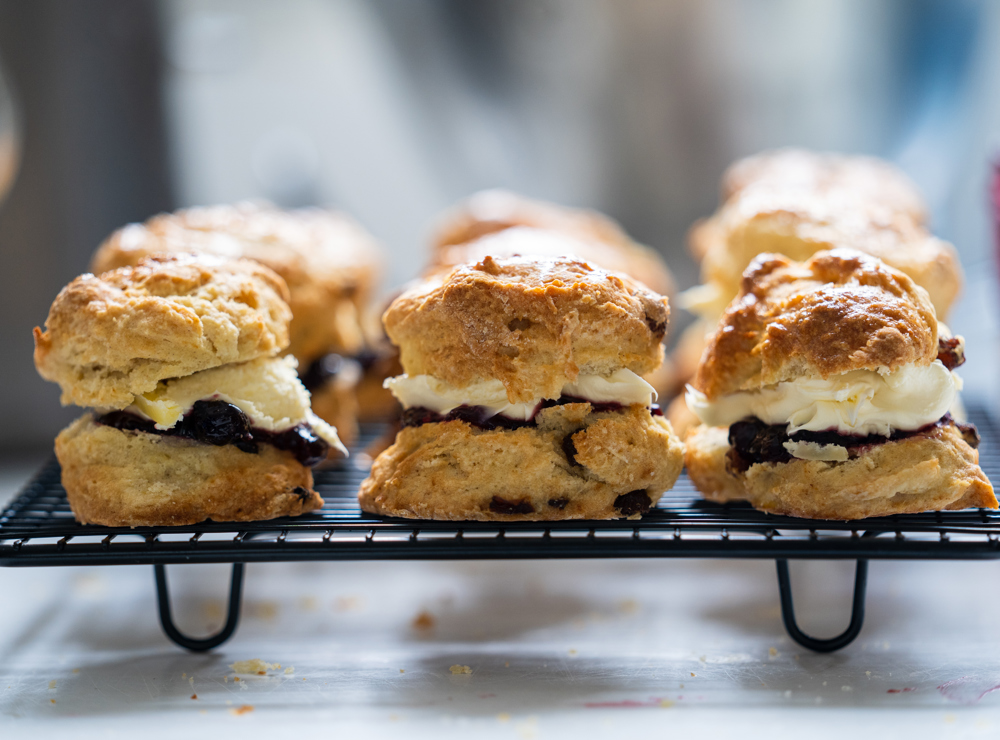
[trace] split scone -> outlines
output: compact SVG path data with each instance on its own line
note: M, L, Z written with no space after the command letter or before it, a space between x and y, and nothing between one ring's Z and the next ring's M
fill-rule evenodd
M313 395L315 413L338 428L346 440L354 437L357 421L355 389L363 370L355 358L363 354L366 341L361 318L372 297L381 268L380 251L375 241L359 224L344 214L317 209L282 210L268 205L245 203L186 209L156 216L141 224L130 224L112 234L97 250L90 267L97 276L109 270L137 264L140 259L160 253L205 253L232 258L249 258L270 268L286 282L292 315L287 352L298 360L301 378Z
M416 285L393 302L383 318L388 335L400 349L404 374L386 383L405 408L396 442L378 456L360 492L361 508L371 513L418 518L504 521L638 517L675 483L682 465L682 445L654 404L655 390L640 377L658 366L669 315L668 300L625 278L571 258L486 257L477 264L461 266Z
M706 497L718 501L744 499L763 511L800 517L845 520L902 513L973 507L998 508L993 488L978 465L978 436L973 426L955 421L948 412L961 383L953 371L964 359L962 339L944 334L926 292L902 273L858 251L840 249L818 253L801 265L781 255L760 255L745 272L740 293L723 315L686 397L688 406L704 423L687 433L685 461L690 478Z
M63 402L93 409L60 433L55 444L70 505L79 522L118 526L184 525L206 520L245 521L299 514L322 506L322 498L312 489L311 466L326 458L331 446L345 452L334 429L311 413L309 395L297 377L295 359L276 357L287 346L290 315L285 284L274 272L252 261L201 255L174 254L143 259L135 266L77 278L58 294L49 312L45 331L35 327L35 364L42 377L60 384Z

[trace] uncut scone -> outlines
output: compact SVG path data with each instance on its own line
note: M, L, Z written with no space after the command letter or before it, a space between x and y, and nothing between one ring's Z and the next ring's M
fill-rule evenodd
M336 427L347 442L355 436L357 420L356 388L362 370L355 358L363 355L366 339L361 318L370 301L381 269L381 252L374 238L346 214L311 208L286 211L263 203L243 203L185 209L152 217L144 223L127 225L107 238L94 255L90 269L96 274L137 263L140 259L159 253L195 252L255 260L276 272L288 284L288 303L292 311L287 352L298 359L301 378L313 395L313 408L320 417Z
M947 412L961 383L953 371L964 359L963 340L942 333L927 293L903 273L853 249L820 252L803 264L779 255L759 255L745 272L740 293L724 313L686 397L688 405L703 423L687 434L685 463L691 480L706 497L718 501L744 499L763 511L800 517L843 520L902 513L973 507L998 508L993 488L978 465L978 436L973 426L954 421Z
M388 335L399 348L405 374L386 382L405 408L396 442L377 457L360 492L361 508L370 513L418 518L505 521L638 517L677 481L684 448L653 404L655 392L640 376L659 365L669 313L667 300L625 277L594 268L574 258L486 257L477 264L461 266L417 285L393 302L383 318Z
M287 287L274 272L254 262L203 255L174 254L143 259L135 266L77 278L61 291L50 309L45 331L35 328L35 363L40 375L61 385L63 402L93 409L60 433L55 447L70 505L79 522L118 526L190 525L204 520L245 521L300 514L323 505L313 488L310 467L326 457L331 447L342 449L335 430L311 413L309 395L297 377L294 359L276 357L288 344Z

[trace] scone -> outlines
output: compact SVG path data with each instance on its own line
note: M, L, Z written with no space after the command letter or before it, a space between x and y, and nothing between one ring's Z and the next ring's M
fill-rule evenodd
M288 301L292 314L287 352L297 358L302 378L314 395L316 413L337 426L346 440L353 438L356 426L356 402L351 384L361 376L354 357L362 353L366 344L361 317L370 301L381 267L381 253L373 238L357 223L343 214L311 208L287 211L266 205L245 203L194 208L156 216L141 224L131 224L115 232L100 246L91 263L95 275L120 267L135 265L141 258L160 253L195 252L250 259L268 266L288 283ZM343 372L330 374L331 367Z
M405 409L396 442L377 457L360 492L361 508L372 513L416 518L508 521L637 517L650 508L679 477L683 448L667 421L652 407L656 391L640 377L659 366L669 314L667 299L632 281L571 258L486 257L479 263L458 267L415 286L393 302L383 318L388 335L399 348L405 374L386 382Z
M877 159L787 150L763 155L736 163L723 178L723 205L707 222L696 224L689 238L689 249L701 258L702 285L683 294L683 305L713 323L739 290L742 272L759 253L780 253L800 262L818 251L839 247L853 248L876 257L905 273L928 292L939 318L944 321L962 285L962 272L953 246L929 234L925 222L926 210L914 185L900 171Z
M998 508L992 486L978 465L978 436L973 426L954 421L948 411L961 384L953 371L964 359L962 339L944 334L926 292L904 274L857 250L838 249L818 253L801 265L774 253L757 257L744 274L741 291L723 315L687 395L687 405L704 423L687 433L685 461L690 478L706 497L718 501L744 499L763 511L809 518L848 520L874 516L971 507Z
M550 242L537 241L535 254L548 257L574 254L604 269L625 274L643 283L657 293L669 296L673 293L675 282L663 259L652 249L634 241L615 220L595 211L569 208L538 200L531 199L503 190L488 190L476 193L455 206L442 218L432 243L432 264L449 267L478 261L488 255L496 257L526 254L518 236L511 240L480 241L480 237L522 227L558 233L574 241L569 248Z
M309 395L298 379L295 359L276 356L287 346L290 315L285 284L274 272L254 262L204 255L173 254L143 259L135 266L77 278L59 293L51 308L44 331L35 328L35 364L42 377L60 384L63 402L93 409L59 434L55 447L70 505L79 522L131 527L193 524L204 520L243 521L299 514L323 505L313 488L310 467L326 457L331 447L344 451L335 430L312 413Z

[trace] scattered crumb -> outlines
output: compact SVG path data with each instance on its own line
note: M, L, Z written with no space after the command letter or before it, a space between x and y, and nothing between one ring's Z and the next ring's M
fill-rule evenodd
M658 706L662 708L669 708L674 706L674 702L670 700L666 699L661 699Z
M428 611L423 610L415 617L411 623L411 627L416 630L429 630L434 628L436 619Z
M509 722L512 716L508 713L504 712L496 715L496 718L499 722L504 723Z
M361 609L363 605L363 599L357 596L346 596L342 597L338 597L335 602L335 610L341 612L352 611Z
M399 669L399 673L401 674L405 673L405 669Z
M52 704L56 704L56 700L54 699L50 699L50 703Z
M568 653L570 656L574 656L577 655L578 651L575 649L569 649Z
M868 678L872 677L871 676L871 671L866 671L865 673Z
M505 662L504 666L505 668L509 668L510 664L509 662Z
M187 678L187 674L186 673L182 673L182 679L186 679Z
M191 695L191 700L197 700L198 698L197 694L196 693Z
M471 674L472 670L469 666L459 665L452 665L449 669L452 674L456 675Z
M769 657L773 659L779 655L778 650L774 647L770 647L768 653L769 653Z
M224 676L224 683L228 683L228 676Z
M618 607L621 612L627 614L633 614L638 611L638 602L633 599L627 599L619 602Z
M284 669L284 674L288 675L293 674L295 670L293 666L289 666Z
M268 670L279 670L282 666L278 663L271 663L258 659L252 659L244 661L237 661L229 666L234 672L242 674L247 674L266 675ZM240 680L237 677L233 680Z
M72 673L76 674L80 673L80 668L74 668L73 670L72 668Z
M268 600L264 601L251 602L248 606L247 611L252 618L258 618L267 621L273 621L277 618L279 611L279 604L275 601Z
M704 663L705 661L706 663L706 656L699 656L699 661Z
M232 708L228 711L235 716L243 715L254 711L254 706L245 704L238 707Z
M241 679L237 676L238 677L234 677L234 682L240 682Z
M50 680L48 684L48 688L51 689L55 689L56 687L56 680Z
M680 689L684 689L684 684L682 683L680 683L679 686Z
M694 672L690 672L690 676L692 677L696 677L696 674Z

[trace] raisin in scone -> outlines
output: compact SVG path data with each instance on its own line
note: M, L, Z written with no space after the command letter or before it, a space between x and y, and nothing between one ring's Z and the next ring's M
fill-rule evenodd
M274 272L254 262L201 255L174 254L144 259L135 266L77 278L62 291L52 305L44 332L35 328L35 363L41 375L60 384L64 401L93 409L59 434L55 447L70 504L79 522L118 526L190 525L204 520L243 521L304 513L323 505L313 488L310 468L326 457L331 447L344 451L335 430L311 412L309 394L298 379L295 359L276 357L288 343L287 288Z
M416 285L393 302L383 318L389 338L399 346L405 374L386 382L405 409L396 442L377 457L359 495L362 508L371 513L418 518L503 521L638 517L677 481L684 448L655 405L655 390L640 377L659 366L669 314L667 299L622 276L601 270L573 258L486 257L479 263L461 266Z
M902 513L973 507L998 508L993 488L978 464L978 436L972 426L955 421L948 412L961 383L953 371L964 359L961 339L945 334L927 294L907 276L872 257L853 250L839 249L817 254L803 264L775 254L759 255L745 272L740 293L725 312L686 396L687 405L704 423L687 434L685 460L689 476L705 497L719 501L744 499L763 511L802 517L843 520Z

